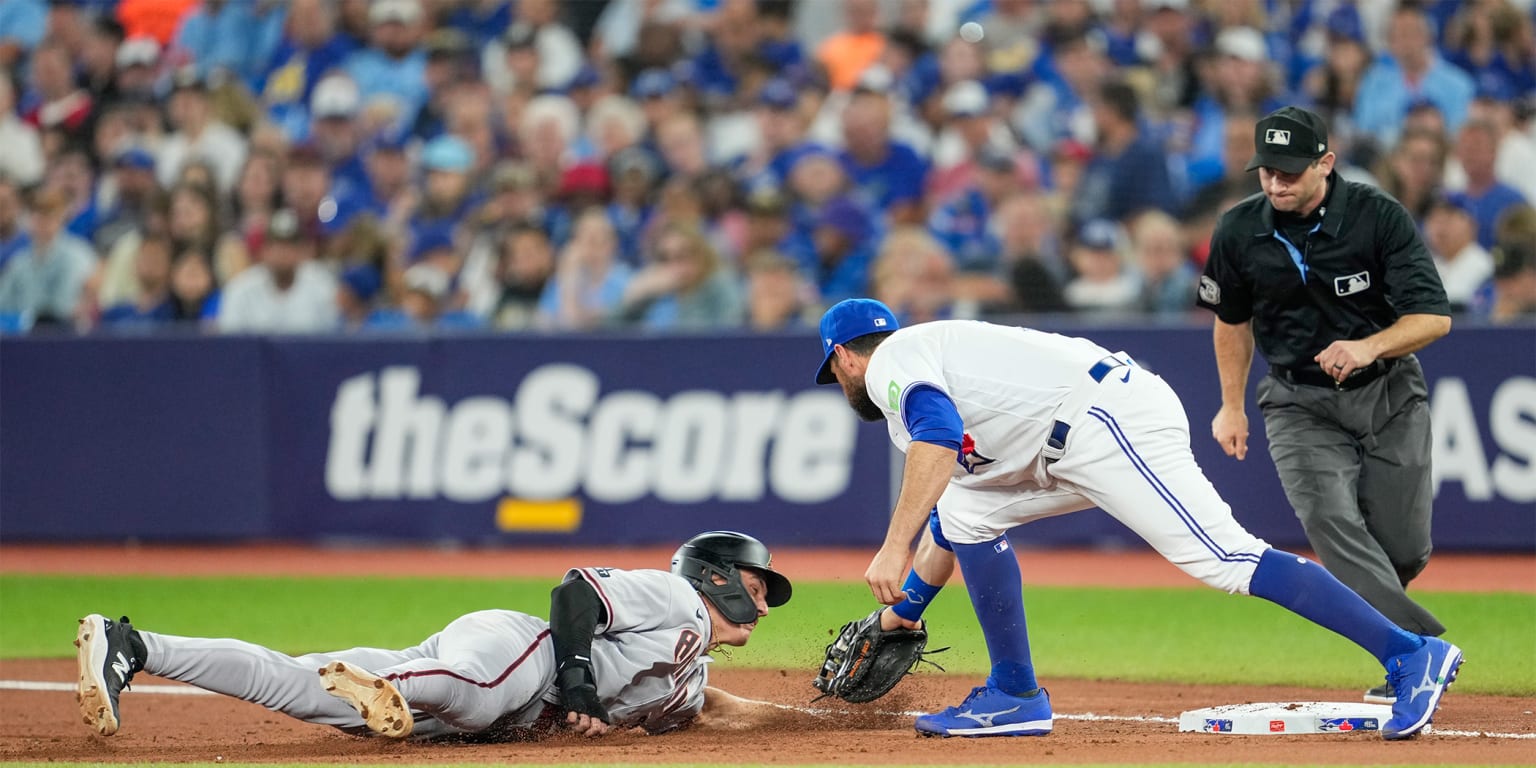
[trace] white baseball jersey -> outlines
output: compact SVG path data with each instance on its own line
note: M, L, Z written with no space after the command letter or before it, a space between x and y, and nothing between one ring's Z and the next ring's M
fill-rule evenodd
M927 384L951 398L963 421L966 437L952 483L970 487L1032 485L1045 486L1050 482L1040 473L1037 460L1064 405L1070 406L1093 364L1111 355L1106 349L1084 339L975 321L955 320L930 322L900 329L874 351L864 377L870 398L884 410L891 440L904 453L912 440L903 419L905 399L915 388Z
M711 643L711 622L701 596L685 579L665 571L582 568L569 570L564 581L581 579L593 586L603 603L607 620L598 625L592 648L593 666L599 697L607 709L615 726L642 726L652 732L663 731L697 715L702 710L709 657L702 652Z
M1194 461L1184 409L1173 390L1158 376L1088 340L973 321L937 321L899 329L874 350L864 376L868 394L884 411L893 443L905 453L912 440L903 419L908 395L927 384L951 398L963 424L964 438L949 484L938 503L939 522L947 538L956 545L989 542L1022 523L1097 506L1135 531L1176 566L1208 584L1230 592L1245 592L1259 557L1269 546L1243 529ZM1048 446L1054 430L1061 444Z

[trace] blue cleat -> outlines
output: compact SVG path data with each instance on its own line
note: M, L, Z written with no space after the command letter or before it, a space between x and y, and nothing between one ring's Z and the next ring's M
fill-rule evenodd
M1052 709L1047 691L1043 687L1029 697L1012 696L990 685L975 687L959 707L950 707L941 712L921 716L916 719L915 728L920 734L927 736L962 736L971 737L994 736L1047 736L1052 730Z
M1390 740L1406 739L1413 736L1430 724L1444 692L1455 679L1463 658L1461 650L1456 646L1438 638L1425 636L1425 645L1416 651L1391 658L1387 665L1387 679L1396 694L1392 717L1382 728L1383 738Z

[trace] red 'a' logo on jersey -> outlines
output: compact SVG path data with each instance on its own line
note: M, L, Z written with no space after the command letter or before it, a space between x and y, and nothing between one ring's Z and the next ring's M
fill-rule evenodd
M957 461L968 473L973 474L978 467L995 462L995 460L987 457L977 451L972 436L968 433L964 433L961 448L957 455Z

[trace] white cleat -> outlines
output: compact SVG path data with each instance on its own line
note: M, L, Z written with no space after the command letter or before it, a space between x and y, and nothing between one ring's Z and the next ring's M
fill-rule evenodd
M333 662L319 669L322 684L327 692L348 702L363 718L368 728L374 732L390 738L407 738L414 728L414 719L403 697L388 680L341 662Z

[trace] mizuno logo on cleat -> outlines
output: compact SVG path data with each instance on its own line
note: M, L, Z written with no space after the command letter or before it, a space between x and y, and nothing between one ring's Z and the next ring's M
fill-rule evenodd
M977 723L980 727L989 728L994 727L993 720L998 716L1009 714L1019 710L1022 705L1016 705L1015 707L1005 710L988 713L976 713L969 711L956 712L955 717L971 720Z

